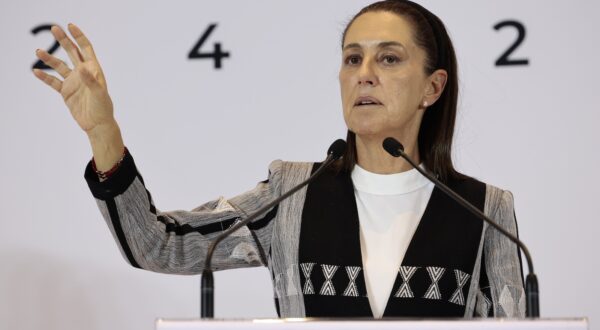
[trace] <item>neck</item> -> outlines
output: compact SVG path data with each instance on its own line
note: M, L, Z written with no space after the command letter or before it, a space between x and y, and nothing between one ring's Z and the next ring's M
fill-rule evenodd
M412 166L401 157L393 157L383 149L382 145L383 141L387 136L383 137L368 137L356 135L357 163L360 167L370 172L380 174L390 174L404 172L412 169ZM420 161L417 138L415 134L415 138L410 138L398 136L392 136L403 144L405 153L418 165Z

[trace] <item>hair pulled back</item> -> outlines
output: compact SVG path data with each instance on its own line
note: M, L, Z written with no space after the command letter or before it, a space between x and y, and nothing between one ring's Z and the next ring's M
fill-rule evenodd
M439 178L443 182L464 177L455 170L451 158L451 152L457 108L458 92L458 82L456 56L451 40L442 21L435 15L420 5L408 0L385 0L368 5L356 14L347 25L342 36L342 47L349 28L358 17L368 12L391 12L408 20L413 30L413 39L418 47L424 50L426 57L424 70L427 75L432 74L435 70L442 69L446 71L448 76L444 91L436 102L425 110L418 136L418 144L421 160L427 169ZM341 170L351 172L357 160L355 133L349 130L347 136L347 150L340 163Z

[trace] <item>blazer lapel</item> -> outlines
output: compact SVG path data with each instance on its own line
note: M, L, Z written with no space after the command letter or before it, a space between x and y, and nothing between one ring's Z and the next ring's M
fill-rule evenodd
M467 296L471 273L475 264L483 227L482 221L473 215L437 188L434 188L426 209L405 254L383 316L409 316L418 317L423 316L462 317L464 313L465 297ZM449 182L450 187L482 211L485 201L485 184L473 179Z
M307 317L344 317L373 317L367 297L361 254L358 215L352 182L349 175L328 170L308 186L302 217L299 251L301 278ZM321 165L315 164L313 172Z

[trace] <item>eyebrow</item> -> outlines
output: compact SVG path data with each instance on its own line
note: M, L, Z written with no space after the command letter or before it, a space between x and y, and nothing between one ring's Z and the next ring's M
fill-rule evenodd
M403 48L405 48L404 45L399 42L393 41L385 41L380 43L376 46L379 48L384 48L392 46L397 46ZM351 48L362 48L360 44L356 43L351 43L342 48L345 50Z

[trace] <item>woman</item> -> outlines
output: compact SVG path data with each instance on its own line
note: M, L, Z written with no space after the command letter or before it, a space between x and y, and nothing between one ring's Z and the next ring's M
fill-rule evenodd
M454 50L443 23L426 9L409 1L387 0L364 7L348 24L342 39L342 62L339 76L344 116L348 129L349 148L335 170L328 171L311 184L224 241L215 252L214 269L266 265L272 273L277 311L283 317L324 316L445 316L524 316L524 305L521 265L516 246L444 195L407 163L386 153L381 146L383 139L391 136L402 142L408 155L510 231L517 233L511 194L458 173L451 164L451 148L457 100L457 74ZM78 124L88 134L94 157L85 172L88 184L127 261L136 267L165 273L196 274L201 272L207 246L216 235L308 177L320 164L275 161L271 164L269 178L254 189L237 197L209 202L189 212L161 212L156 209L130 154L125 148L113 111L105 80L90 43L75 25L68 26L79 48L57 27L51 28L54 36L68 53L74 68L43 51L37 50L38 57L59 73L64 82L36 69L35 75L60 93Z

